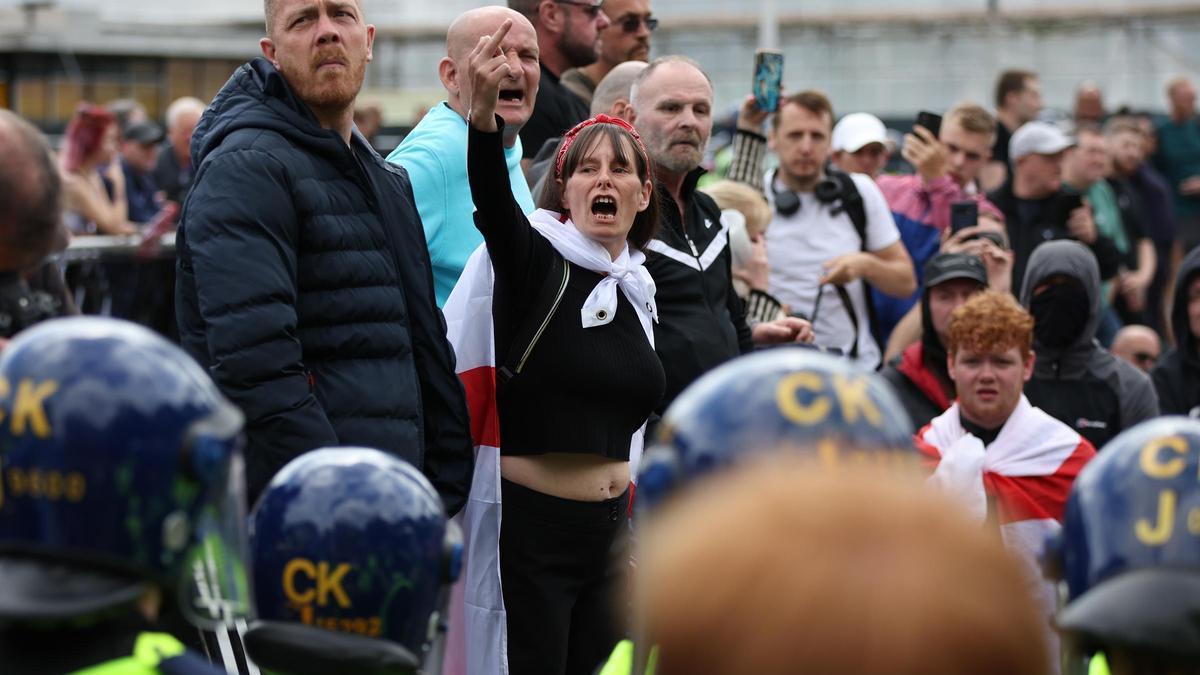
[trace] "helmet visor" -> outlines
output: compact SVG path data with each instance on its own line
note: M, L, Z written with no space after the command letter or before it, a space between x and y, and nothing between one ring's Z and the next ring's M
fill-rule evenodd
M190 450L186 455L206 494L195 517L193 539L180 567L179 600L181 611L188 620L202 629L211 630L233 626L237 621L252 618L252 592L247 567L248 556L247 521L245 501L245 474L240 435L240 414L236 413L236 429L229 419L217 420L210 418L199 423L202 427L191 435Z

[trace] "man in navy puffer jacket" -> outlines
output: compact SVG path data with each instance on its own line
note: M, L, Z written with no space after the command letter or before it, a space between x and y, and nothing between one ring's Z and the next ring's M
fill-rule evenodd
M275 0L267 4L267 35L260 44L264 55L239 68L214 99L194 132L191 149L197 176L185 206L178 238L177 313L183 347L207 368L224 393L244 410L247 421L247 477L251 500L259 494L275 472L300 453L323 446L354 445L381 448L421 468L437 488L450 515L462 508L471 482L473 459L467 408L440 313L435 304L427 247L407 173L381 159L352 125L352 113L375 32L362 18L361 4Z

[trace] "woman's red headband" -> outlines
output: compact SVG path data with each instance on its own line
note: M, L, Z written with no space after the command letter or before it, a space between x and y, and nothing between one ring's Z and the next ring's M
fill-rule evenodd
M555 177L561 178L566 155L569 149L583 129L596 124L610 124L618 127L628 132L632 137L638 150L645 161L647 168L649 164L648 155L640 135L629 123L622 119L604 114L600 114L578 124L567 132L557 154Z

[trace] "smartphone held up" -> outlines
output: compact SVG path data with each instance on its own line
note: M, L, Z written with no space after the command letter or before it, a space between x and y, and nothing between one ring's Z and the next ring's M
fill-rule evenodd
M755 65L753 89L756 105L760 111L773 112L777 110L782 86L783 62L783 53L777 50L767 49L758 49L755 55Z

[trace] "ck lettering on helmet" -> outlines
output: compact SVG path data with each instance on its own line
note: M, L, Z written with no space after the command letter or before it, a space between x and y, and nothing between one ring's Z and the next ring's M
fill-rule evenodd
M45 411L45 401L58 390L58 382L51 380L36 382L30 379L23 379L18 383L15 397L10 402L11 386L6 378L0 377L0 424L7 422L10 426L12 436L25 435L27 428L36 437L44 439L51 437L52 429Z
M299 606L316 604L319 608L327 606L331 595L338 605L343 609L350 608L351 602L342 585L346 576L351 570L351 564L341 563L334 565L326 561L316 563L304 558L294 558L285 565L282 581L284 591L289 600ZM304 577L308 579L303 590L299 590L297 583L298 577Z
M1189 510L1185 520L1179 518L1179 494L1174 488L1159 489L1156 512L1152 518L1142 517L1134 522L1136 540L1148 546L1163 546L1173 539L1176 521L1183 520L1188 533L1194 536L1200 536L1200 505ZM1139 458L1139 466L1147 477L1160 480L1171 480L1181 475L1186 470L1188 453L1194 451L1183 437L1175 435L1152 440L1142 448Z
M825 421L833 410L835 402L839 407L843 421L851 425L864 418L872 427L878 427L883 421L883 415L868 394L869 381L864 376L850 376L835 374L827 378L816 372L797 372L782 378L776 387L776 401L782 415L793 422L803 425L814 425ZM808 392L808 397L801 393Z

